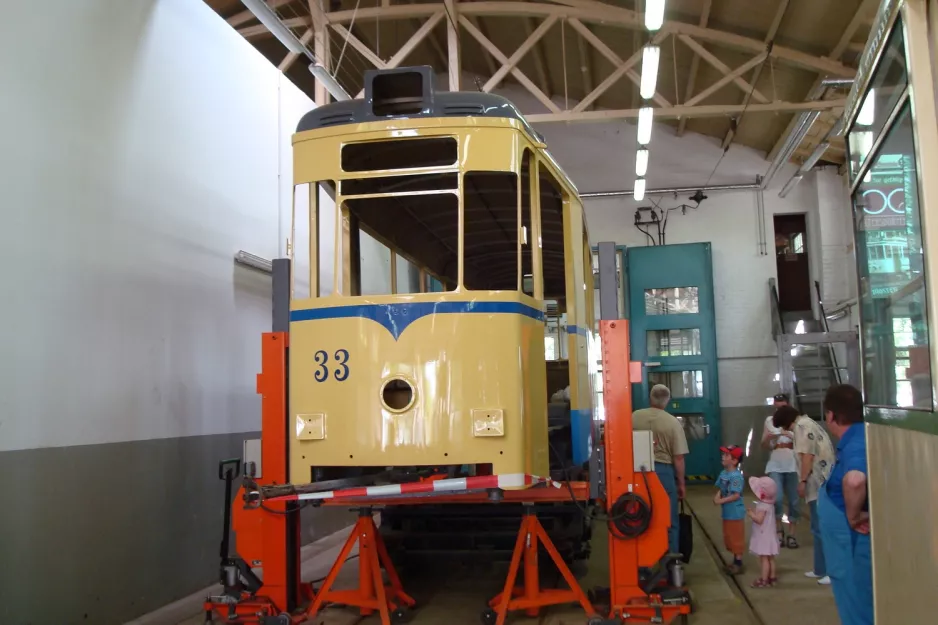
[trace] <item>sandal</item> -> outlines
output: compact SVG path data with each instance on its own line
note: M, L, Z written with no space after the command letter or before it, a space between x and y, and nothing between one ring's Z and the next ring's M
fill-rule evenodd
M751 588L757 589L770 587L770 581L762 578L756 578L751 584Z
M786 537L786 547L793 549L799 548L799 545L795 537L791 535Z
M772 577L767 580L768 585L772 587L774 587L778 582L778 578L776 577Z

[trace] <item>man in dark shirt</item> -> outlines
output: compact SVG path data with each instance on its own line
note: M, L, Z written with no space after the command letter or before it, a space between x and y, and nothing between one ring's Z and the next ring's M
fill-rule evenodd
M835 385L828 390L824 401L826 422L830 432L840 439L836 452L836 461L828 480L820 489L818 505L824 552L835 598L842 625L873 625L872 574L869 514L868 510L866 441L862 396L859 390L849 385Z

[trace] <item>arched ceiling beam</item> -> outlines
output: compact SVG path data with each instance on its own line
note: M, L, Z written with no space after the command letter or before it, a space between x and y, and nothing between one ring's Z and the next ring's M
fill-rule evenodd
M564 0L562 4L551 4L540 2L485 1L477 2L459 2L461 15L480 17L493 17L504 16L578 19L583 22L634 29L643 29L644 25L640 15L634 11L587 0ZM729 48L759 53L767 49L764 41L725 31L683 22L669 20L664 23L661 30L672 34L683 35ZM354 13L356 21L377 19L388 20L428 17L443 10L443 3L400 5L385 7L359 8L357 12L349 10L328 13L330 23L347 23L351 21ZM774 45L769 53L772 58L800 67L833 76L850 78L856 74L854 69L830 58L811 54L783 46Z

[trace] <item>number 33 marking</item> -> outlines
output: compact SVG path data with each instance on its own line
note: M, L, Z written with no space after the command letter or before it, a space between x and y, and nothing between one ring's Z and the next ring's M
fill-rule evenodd
M334 354L334 358L338 365L333 374L334 379L340 382L344 381L348 378L350 371L348 366L349 354L347 350L343 349L339 349ZM327 365L329 358L328 352L322 350L315 352L314 359L318 367L313 376L317 382L323 382L328 379L330 371Z

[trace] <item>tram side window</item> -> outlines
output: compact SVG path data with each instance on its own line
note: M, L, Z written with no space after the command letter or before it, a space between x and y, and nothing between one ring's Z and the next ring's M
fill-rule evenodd
M316 183L302 183L294 187L292 224L289 238L290 252L293 262L291 277L293 284L293 299L324 296L331 294L334 288L335 229L336 225L335 183L330 180ZM310 236L314 229L318 233L315 238Z
M531 174L532 159L530 150L525 150L522 160L520 180L521 190L521 223L518 233L521 250L521 291L530 296L534 296L533 245L532 217L531 188L533 178Z
M463 181L464 197L464 282L467 289L474 290L493 290L516 291L518 287L518 197L518 176L511 172L497 172L477 171L465 173Z
M391 274L391 249L364 231L359 231L359 294L364 295L386 295L392 293Z
M356 241L355 232L363 228L400 255L394 259L398 293L430 291L429 285L420 283L419 273L430 276L437 281L438 290L454 290L458 279L458 249L459 215L456 177L451 174L418 174L342 181L342 194L349 197L345 201L350 220L349 240L353 246ZM349 255L352 276L358 274L365 280L366 267L355 267L356 261L360 264L363 258L364 249ZM388 266L380 265L381 276L387 276L388 281L381 293L391 293L390 251L381 253L381 259L387 258ZM358 237L358 242L363 246L365 239ZM416 287L413 277L417 272Z
M420 277L420 270L416 265L398 254L395 254L395 260L396 286L395 293L400 294L409 294L421 292Z
M567 277L564 238L564 205L561 187L549 172L541 169L539 176L542 268L545 299L557 300L564 309L567 294L566 281Z

